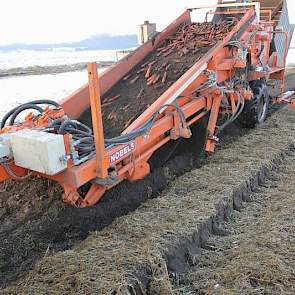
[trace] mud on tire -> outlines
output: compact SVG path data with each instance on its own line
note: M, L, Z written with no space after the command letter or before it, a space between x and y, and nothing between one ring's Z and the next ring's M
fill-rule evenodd
M269 94L268 89L265 82L261 80L258 80L251 83L251 87L254 95L253 99L250 101L246 101L244 109L241 115L239 116L238 121L242 127L249 128L254 128L256 124L264 122L267 116L268 109L269 105Z

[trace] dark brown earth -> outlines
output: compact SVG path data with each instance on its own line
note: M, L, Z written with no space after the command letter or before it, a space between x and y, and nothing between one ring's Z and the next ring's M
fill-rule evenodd
M102 98L102 108L105 138L111 138L117 136L126 128L146 109L195 63L220 40L223 39L233 25L224 22L219 24L207 23L195 23L180 27L176 33L170 38L162 43L120 81ZM78 119L90 127L92 125L90 111L89 109ZM145 76L151 63L152 63L149 77L155 75L159 77L156 83L151 85L147 85L148 80ZM170 49L161 54L161 50L165 50L165 48ZM135 78L139 78L133 83ZM213 28L213 34L210 33ZM170 50L171 43L173 46Z

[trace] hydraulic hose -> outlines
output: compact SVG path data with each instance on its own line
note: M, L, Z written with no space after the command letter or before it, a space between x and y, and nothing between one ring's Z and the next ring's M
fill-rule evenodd
M13 113L12 113L9 123L9 125L14 125L15 120L20 113L26 110L30 109L34 109L40 112L41 113L43 113L43 109L37 105L33 104L25 104L21 106Z
M76 130L77 126L76 123L75 123L71 120L67 120L62 122L61 123L61 124L58 130L59 135L60 134L64 134L66 133L66 129L69 127L73 128L73 130Z
M238 102L236 111L232 114L231 118L225 122L222 126L220 126L216 132L216 136L220 134L224 129L232 123L239 117L243 110L245 105L245 101L244 99L237 90L236 94L238 95Z
M78 152L79 160L83 159L87 160L95 154L95 147L94 136L92 130L87 126L78 121L69 119L64 121L60 120L57 120L50 125L56 130L58 134L64 134L68 133L72 136L74 148ZM178 105L171 104L167 104L159 108L145 123L135 130L127 134L123 134L119 136L109 139L105 139L105 147L109 148L113 146L124 144L136 139L138 137L149 132L162 108L173 107L177 110L181 121L184 127L186 123L185 117L181 109Z
M33 105L31 104L36 105L43 104L52 105L58 108L60 106L57 102L50 100L35 100L24 104L20 106L18 106L9 111L3 118L1 122L1 130L5 126L7 121L14 113L15 112L21 107L28 104Z
M29 172L25 175L24 176L20 176L13 172L9 165L6 161L0 161L0 165L4 168L8 175L12 177L12 179L18 180L19 181L24 180L30 177L32 174L33 173Z
M75 120L61 118L53 121L47 128L52 128L59 134L64 134L68 133L71 134L74 141L74 145L78 155L79 160L83 159L87 160L95 154L95 143L92 129L80 122ZM138 128L130 133L121 135L110 139L105 139L105 144L106 148L127 143L144 134L148 133L154 124L157 117L163 108L174 107L178 113L183 126L186 126L186 119L180 107L174 104L167 104L162 106ZM25 110L32 109L36 110L42 113L43 109L38 104L49 104L59 108L61 106L57 103L50 100L36 100L17 107L13 109L5 115L1 123L1 128L4 128L8 119L10 118L9 125L13 125L18 115Z
M61 124L58 131L59 134L64 134L70 129L73 131L78 133L87 135L92 134L92 130L87 126L78 121L69 119L61 123ZM79 127L83 127L81 128L85 130L84 131L79 129L78 128Z
M64 121L60 120L54 124L50 125L55 128L58 134L64 134L68 133L72 135L72 139L74 140L73 146L74 144L75 149L78 153L79 159L85 158L85 159L90 157L95 149L94 141L94 137L92 133L92 130L87 126L78 121L68 119Z

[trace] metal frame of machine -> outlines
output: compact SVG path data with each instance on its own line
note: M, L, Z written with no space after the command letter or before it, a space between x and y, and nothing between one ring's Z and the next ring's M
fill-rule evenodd
M48 107L37 120L31 115L27 116L25 121L20 125L4 127L0 133L7 134L26 128L33 129L47 128L52 120L61 118L66 114L71 118L77 118L90 104L96 153L88 160L76 166L71 154L72 148L70 134L64 134L64 140L67 157L67 169L56 175L47 175L25 169L15 165L12 158L0 167L0 181L11 179L20 179L32 174L51 179L57 181L64 189L63 200L72 205L83 207L94 205L103 196L104 192L124 180L134 181L143 178L150 173L150 167L148 161L155 152L169 141L191 137L190 126L208 114L208 136L205 147L207 153L213 153L218 139L216 135L218 118L220 114L227 114L232 117L236 116L239 107L252 99L253 93L250 89L239 85L234 88L227 81L231 80L237 70L248 68L249 64L253 67L247 74L247 81L270 78L280 81L283 90L286 55L288 51L289 41L288 33L274 29L274 23L271 18L272 11L261 11L268 16L267 20L259 21L259 3L224 4L213 7L206 7L210 9L218 7L223 10L208 13L218 15L243 15L233 30L201 59L197 62L130 125L122 134L127 136L149 122L148 131L122 144L109 147L105 146L101 108L101 96L105 93L166 38L173 33L180 24L190 22L190 12L198 8L191 8L187 10L168 27L154 38L120 61L114 66L101 75L97 75L97 67L95 63L88 64L89 83L78 90L74 94L62 101L61 108L52 109ZM270 58L270 47L273 34L283 34L285 38L285 49L284 64L278 64L278 58L275 51ZM78 193L78 189L88 183L92 183L84 198ZM289 96L285 96L275 102L291 102ZM261 64L268 67L260 67Z

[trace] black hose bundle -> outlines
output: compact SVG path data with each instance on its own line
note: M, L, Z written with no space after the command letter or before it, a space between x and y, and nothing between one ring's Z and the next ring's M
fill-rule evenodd
M72 120L65 117L53 120L46 130L50 132L54 132L58 134L70 134L73 141L72 146L76 152L76 158L78 163L82 162L95 155L95 142L92 129L77 120ZM165 104L156 112L141 126L135 130L127 134L122 134L116 137L109 139L105 139L105 147L108 148L114 146L128 143L140 136L148 133L152 127L157 117L163 108L174 107L178 113L181 121L183 125L186 125L185 117L180 107L173 104ZM37 110L40 114L44 110L38 105L45 104L52 105L56 107L60 107L59 103L49 100L35 100L17 107L8 112L4 117L1 123L1 129L4 128L9 118L10 118L8 125L14 125L16 117L25 110L32 109Z
M58 119L53 122L50 127L54 129L58 134L64 134L69 133L72 137L74 149L78 152L79 161L84 158L89 158L95 154L95 143L94 136L92 130L87 126L79 121L67 119L68 120L60 120ZM109 139L105 139L105 147L109 148L113 146L127 143L133 140L139 136L147 133L151 128L156 118L156 114L154 114L149 120L136 130L129 133L120 135L120 136Z
M228 126L234 122L240 115L244 109L245 105L245 100L243 96L241 95L239 91L235 91L238 97L238 102L236 108L236 110L232 115L222 126L218 127L218 128L215 134L217 136Z
M40 113L44 112L43 111L43 109L38 105L51 105L57 107L57 108L61 106L56 102L51 100L35 100L27 103L26 103L14 108L7 113L3 118L1 122L1 129L4 128L9 118L10 118L9 125L8 123L9 126L14 125L15 120L18 115L22 112L26 110L32 109L36 110Z
M75 149L78 153L78 160L87 159L95 155L95 143L94 136L92 130L87 126L79 121L67 119L68 120L56 120L52 123L51 127L55 129L58 134L71 134L73 141L73 145ZM166 104L168 105L164 105L156 112L141 126L135 130L127 134L122 134L119 136L109 139L105 139L105 147L108 148L114 146L128 143L134 140L138 137L142 135L147 134L152 127L157 117L162 109L168 107L174 107L177 111L179 115L181 121L183 125L186 125L185 117L180 107L176 105Z
M65 119L67 120L57 119L52 123L50 127L55 129L58 134L71 134L73 142L73 146L78 153L79 160L86 157L88 158L95 154L95 148L94 137L91 128L80 122L75 120Z

